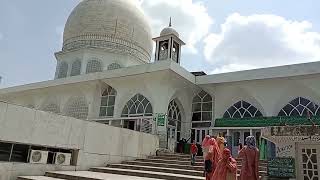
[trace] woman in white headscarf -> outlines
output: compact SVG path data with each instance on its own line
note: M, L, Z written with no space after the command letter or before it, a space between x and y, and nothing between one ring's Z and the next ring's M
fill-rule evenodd
M242 164L240 176L240 180L259 180L259 151L257 147L256 149L256 140L254 136L248 136L246 139L246 144L239 153L239 158L243 159L242 160Z

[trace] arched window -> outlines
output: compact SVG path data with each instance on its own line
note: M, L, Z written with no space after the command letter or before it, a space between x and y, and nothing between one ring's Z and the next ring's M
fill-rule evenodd
M107 69L110 70L120 69L121 67L122 66L117 63L113 63L109 65Z
M77 60L73 62L72 65L71 72L70 76L73 76L80 75L81 71L81 61L79 60Z
M263 116L261 112L255 107L249 103L245 101L239 101L232 106L225 112L223 117L226 118L246 118L257 117L261 117Z
M63 78L67 77L68 69L68 64L65 62L61 62L59 66L58 73L58 78Z
M27 108L34 109L36 107L34 105L30 104L26 106Z
M43 111L55 113L57 114L61 112L60 111L58 105L54 104L55 103L51 103L49 104L48 104L42 108Z
M213 119L213 101L212 97L209 94L202 90L200 93L199 93L193 98L192 109L193 114L192 119L192 126L193 128L202 127L210 127Z
M65 111L65 115L73 117L80 119L86 119L88 115L88 106L84 97L74 97L70 99L69 100L66 105Z
M102 94L101 99L100 111L99 116L102 117L113 117L114 113L114 108L116 95L116 91L113 88L109 86Z
M169 125L177 127L177 140L180 140L181 128L181 121L182 117L181 116L181 112L178 106L178 105L175 100L173 100L169 103L168 110L168 123Z
M87 63L86 72L87 73L102 72L102 65L100 61L96 59L92 59L94 60L91 60Z
M127 102L127 103L123 109L122 113L122 117L126 117L143 116L151 116L153 115L153 111L152 106L148 99L146 99L143 95L139 94L137 94Z
M280 111L278 114L278 116L307 116L309 111L309 115L311 115L315 116L315 115L319 116L320 114L319 105L318 105L311 101L307 99L302 97L298 97L290 102L282 109Z

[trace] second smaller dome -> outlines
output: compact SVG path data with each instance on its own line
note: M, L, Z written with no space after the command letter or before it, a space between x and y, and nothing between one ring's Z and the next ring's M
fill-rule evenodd
M163 36L173 34L177 36L178 37L179 37L179 33L174 29L171 27L167 27L165 28L161 31L160 36Z
M169 26L165 28L161 31L160 36L170 35L173 34L177 36L178 37L179 37L179 33L173 28L172 27L171 16L170 19Z

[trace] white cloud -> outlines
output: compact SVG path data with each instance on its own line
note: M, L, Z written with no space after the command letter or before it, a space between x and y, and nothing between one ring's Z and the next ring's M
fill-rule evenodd
M210 72L210 74L216 74L229 72L233 72L237 71L246 70L255 69L259 67L251 65L245 64L225 64L227 65L222 65L222 66L217 68Z
M172 21L173 27L179 32L181 39L185 41L187 44L185 48L186 52L193 53L197 53L196 45L200 42L208 35L210 26L213 24L213 19L209 15L205 6L201 1L187 0L135 0L139 1L140 5L150 21L152 26L154 36L159 36L161 30L168 26L170 16L172 17Z
M320 33L310 31L312 24L306 21L291 21L279 16L264 14L266 15L260 15L242 16L236 13L234 13L228 17L225 23L221 25L221 32L216 34L212 33L207 36L205 40L204 54L206 58L206 60L218 67L212 72L222 72L248 69L271 66L298 63L319 60L320 56Z

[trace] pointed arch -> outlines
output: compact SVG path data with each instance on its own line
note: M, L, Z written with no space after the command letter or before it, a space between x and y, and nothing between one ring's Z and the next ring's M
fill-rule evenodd
M70 76L74 76L82 74L81 73L81 61L79 60L77 60L72 63Z
M177 141L180 140L182 124L181 125L182 119L182 112L181 112L177 101L179 100L175 99L171 101L168 106L167 117L168 115L168 124L176 127L177 137L176 136Z
M308 115L308 111L312 116L320 116L320 106L306 98L301 97L297 97L291 101L284 107L282 108L278 114L278 116L306 116Z
M121 65L117 63L113 63L111 64L106 68L109 70L113 70L122 68L121 67Z
M192 103L192 114L193 112L192 119L192 126L193 128L204 127L210 127L213 119L213 100L212 96L203 90L194 96Z
M71 97L67 102L64 109L64 114L67 116L69 116L80 119L86 119L88 116L88 109L89 111L88 105L85 98L86 97Z
M152 116L153 114L153 110L152 106L150 102L147 98L140 94L137 94L128 101L123 109L122 114L121 116L123 117L142 116Z
M48 104L47 104L43 107L41 108L43 111L50 112L58 114L60 113L60 109L58 105L54 103L50 103Z
M241 100L234 104L224 113L223 118L248 118L257 117L261 117L263 116L259 109L256 108L256 107L249 103L245 101Z
M88 61L86 68L86 72L87 74L89 73L102 72L102 64L100 60L96 59L91 59L93 60Z
M60 62L58 70L58 78L63 78L67 77L68 71L68 63L63 61L64 62Z
M117 93L115 89L110 86L109 86L102 92L101 96L100 111L99 116L102 117L113 117L114 115L114 111L115 101Z

